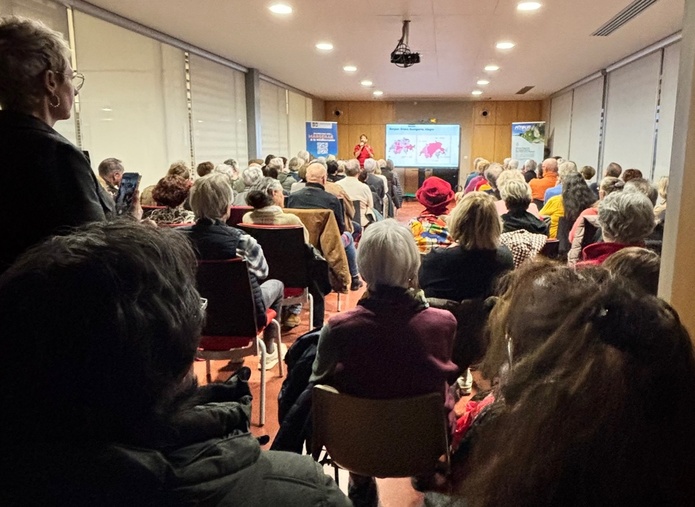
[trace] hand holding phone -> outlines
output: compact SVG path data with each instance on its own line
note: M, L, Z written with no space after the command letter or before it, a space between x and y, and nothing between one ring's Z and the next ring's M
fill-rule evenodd
M116 214L120 216L129 212L132 206L135 193L138 189L141 177L140 173L124 173L122 177L116 198Z

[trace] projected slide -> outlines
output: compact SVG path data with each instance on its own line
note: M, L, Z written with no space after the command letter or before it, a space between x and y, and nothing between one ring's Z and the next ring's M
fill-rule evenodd
M386 156L391 159L397 167L416 167L439 168L445 167L450 168L459 166L459 147L460 125L416 124L412 125L396 124L387 124L386 129Z

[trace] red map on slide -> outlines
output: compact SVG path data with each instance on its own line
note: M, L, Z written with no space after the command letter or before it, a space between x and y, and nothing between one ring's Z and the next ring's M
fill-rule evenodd
M404 151L406 153L416 148L415 147L408 138L403 138L395 141L388 150L396 154L400 154Z
M423 149L421 150L420 155L424 155L427 158L431 158L435 156L439 157L440 154L445 154L446 151L441 142L432 142L434 143L429 143L425 145Z

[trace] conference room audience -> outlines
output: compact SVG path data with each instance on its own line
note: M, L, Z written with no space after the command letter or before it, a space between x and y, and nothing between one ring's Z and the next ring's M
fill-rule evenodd
M268 177L264 177L251 188L246 195L246 204L253 207L253 210L243 215L242 219L242 223L269 225L299 225L303 227L305 242L309 243L309 234L302 222L297 216L291 213L287 213L283 211L284 201L284 196L282 186L278 180Z
M571 161L566 161L559 164L558 169L558 175L557 184L553 187L547 189L544 195L543 201L546 202L552 197L557 195L561 195L562 191L562 184L565 177L570 173L574 172L578 172L577 167L575 163Z
M501 397L486 411L485 418L473 424L475 435L470 435L469 454L464 467L454 472L454 489L467 506L513 505L518 506L559 505L689 505L695 497L695 441L692 437L692 422L695 418L695 365L692 342L674 310L666 303L618 280L604 277L593 282L587 277L573 277L569 274L548 284L536 279L527 286L535 292L524 306L534 313L516 312L516 325L506 325L502 353L512 362L500 391ZM556 324L545 333L543 343L524 357L516 358L525 339L539 337L538 324ZM558 312L559 319L543 314L543 310Z
M526 180L523 173L518 170L511 170L507 171L503 171L497 179L496 183L500 193L500 199L495 202L499 216L504 215L508 211L503 198L503 187L510 181L514 180L520 182L525 182ZM531 202L526 210L538 218L540 218L538 206L533 202Z
M3 159L3 180L0 186L0 200L5 210L10 210L16 219L6 221L0 253L0 273L7 269L22 252L47 237L88 222L104 220L113 210L113 204L107 194L100 192L100 187L87 159L79 149L53 129L56 122L70 118L75 98L85 78L71 68L71 49L61 34L36 21L10 16L0 18L0 140L0 149Z
M582 176L576 171L572 171L565 174L562 181L563 187L560 195L553 196L546 202L540 212L542 216L550 217L549 237L559 239L562 241L569 243L568 236L572 225L581 212L592 206L595 202L596 198L592 191L588 188ZM563 219L564 225L562 234L558 234L561 219ZM568 244L565 253L570 249Z
M447 248L436 248L423 257L419 275L420 284L426 296L458 301L475 298L485 298L493 294L498 277L514 267L512 254L506 246L500 246L501 222L492 197L482 192L473 192L463 196L450 213L448 225L453 244Z
M169 175L159 180L152 193L152 197L158 206L165 206L165 208L155 209L149 214L148 218L159 225L171 225L187 223L193 223L195 219L194 213L183 208L184 203L188 197L191 185L191 181L175 175Z
M633 178L626 182L624 188L628 190L632 189L640 192L647 196L652 203L653 206L656 206L657 202L659 196L657 188L649 180L642 178Z
M529 182L533 179L537 178L537 161L530 159L525 161L522 171L526 181Z
M394 164L392 160L388 159L385 166L382 171L388 182L388 193L390 201L393 206L389 216L392 218L402 206L403 202L403 191L398 174L395 170Z
M266 325L266 310L272 308L281 319L281 306L284 289L282 282L273 279L267 280L268 266L261 247L254 238L233 227L228 226L225 222L228 217L233 198L233 192L229 184L229 176L219 173L215 173L196 180L192 187L190 201L197 220L194 225L178 228L192 242L198 260L223 260L242 257L247 263L259 327ZM266 359L266 370L272 369L282 357L284 350L279 354L275 344L277 329L273 326L266 326L263 338L268 353Z
M417 217L410 220L408 224L419 251L423 254L429 253L434 247L446 247L454 243L447 224L448 205L454 200L455 196L450 184L439 177L432 176L426 179L416 193L416 200L425 207Z
M446 380L457 372L457 366L450 360L456 326L456 320L450 312L429 307L417 289L417 279L420 255L407 228L390 219L370 225L364 232L359 246L358 261L360 271L367 284L366 296L359 300L356 307L333 316L322 329L310 382L332 385L340 392L354 396L382 399L402 398L436 392L443 394L450 423L454 422L454 401L449 392ZM376 506L378 501L374 478L350 473L349 496L355 506Z
M482 158L477 158L474 162L475 171L468 176L465 183L464 188L464 193L468 193L474 191L481 184L485 181L484 172L489 168L491 163L487 160Z
M376 174L375 173L378 167L378 164L376 160L372 158L367 158L363 163L363 167L364 183L369 187L372 194L373 206L383 215L384 205L384 201L386 194L386 187L385 178L383 179Z
M212 162L208 161L207 161L199 163L196 167L196 172L198 176L198 177L202 177L212 173L213 169L214 171L215 166Z
M643 178L642 172L638 169L628 169L624 171L623 171L621 175L620 176L623 181L627 183L628 182L634 179Z
M360 220L358 225L364 227L376 219L374 212L374 203L372 193L369 187L365 184L359 181L358 176L360 172L360 165L358 159L351 159L346 162L345 173L347 177L337 182L345 191L352 202L359 201L360 210L359 211Z
M0 505L140 506L192 505L265 507L269 505L346 506L351 505L329 476L308 456L261 450L258 440L249 431L251 390L241 376L231 382L198 388L193 367L204 315L195 279L195 256L185 237L173 231L142 225L128 219L87 225L64 237L54 238L27 252L0 280L0 327L8 343L22 343L26 350L50 352L18 354L1 369L0 397L3 407L0 466L5 481L0 491Z
M124 168L121 161L113 157L102 160L99 165L97 179L102 188L110 194L113 199L116 198L121 179L124 172Z
M598 220L604 242L593 243L585 247L582 252L582 259L576 264L578 268L601 264L612 254L628 246L644 246L644 242L653 230L655 226L652 203L644 194L636 190L627 188L621 192L612 193L600 202Z
M283 186L283 190L288 194L293 184L301 180L298 172L300 168L305 164L304 160L298 157L292 157L288 162L287 167L289 172L287 178L282 182Z
M259 166L256 165L252 165L242 171L241 176L239 179L243 184L243 189L236 193L233 202L234 206L246 206L246 196L251 188L264 178L263 172Z

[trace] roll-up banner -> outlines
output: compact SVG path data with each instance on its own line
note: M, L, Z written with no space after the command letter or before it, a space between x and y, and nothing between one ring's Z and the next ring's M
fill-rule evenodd
M336 122L306 122L306 148L309 153L316 158L321 157L326 157L329 155L338 155L338 128Z
M545 133L545 122L518 122L512 124L511 158L518 160L522 165L524 161L531 159L535 161L539 164L543 161L546 138Z

